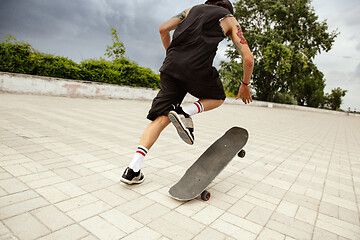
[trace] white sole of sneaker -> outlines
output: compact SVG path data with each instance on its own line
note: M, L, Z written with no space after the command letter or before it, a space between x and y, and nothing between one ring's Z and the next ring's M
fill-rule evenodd
M190 145L194 145L194 141L190 134L189 130L185 127L177 113L174 111L170 111L168 115L169 118L172 123L175 127L181 139L186 143Z
M143 176L143 179L139 181L130 181L122 177L121 176L120 181L129 185L138 184L142 184L140 183L144 182L145 178Z

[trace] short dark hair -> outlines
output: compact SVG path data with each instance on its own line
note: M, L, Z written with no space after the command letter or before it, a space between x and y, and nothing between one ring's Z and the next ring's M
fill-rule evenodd
M208 0L204 3L210 5L215 5L223 7L227 9L232 13L230 14L234 14L232 3L228 0Z

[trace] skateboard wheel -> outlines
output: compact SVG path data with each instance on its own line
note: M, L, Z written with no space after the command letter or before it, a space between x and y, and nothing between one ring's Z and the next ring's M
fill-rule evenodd
M209 200L211 195L210 192L209 192L205 190L205 191L202 192L201 197L202 200L207 201Z
M246 154L245 150L241 150L238 154L238 157L243 158L244 158Z

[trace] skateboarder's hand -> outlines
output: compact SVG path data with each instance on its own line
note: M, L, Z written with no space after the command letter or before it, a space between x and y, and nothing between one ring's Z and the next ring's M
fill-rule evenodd
M241 84L239 90L238 95L236 99L236 100L240 98L241 98L244 103L246 104L252 102L252 99L250 91L250 87L243 84Z

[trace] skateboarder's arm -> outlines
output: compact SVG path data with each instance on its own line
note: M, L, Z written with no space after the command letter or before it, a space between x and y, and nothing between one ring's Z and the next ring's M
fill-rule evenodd
M244 73L242 81L244 84L240 85L239 91L237 99L241 98L244 103L250 103L252 100L249 86L246 86L250 83L250 79L253 71L254 65L254 59L250 49L241 29L240 25L234 17L230 16L223 19L220 24L225 34L231 38L237 50L243 59L243 65Z
M183 21L183 19L185 19L190 9L188 9L171 18L165 22L161 24L159 30L162 42L165 49L166 51L169 46L171 41L170 32L171 31L176 29L179 23Z

